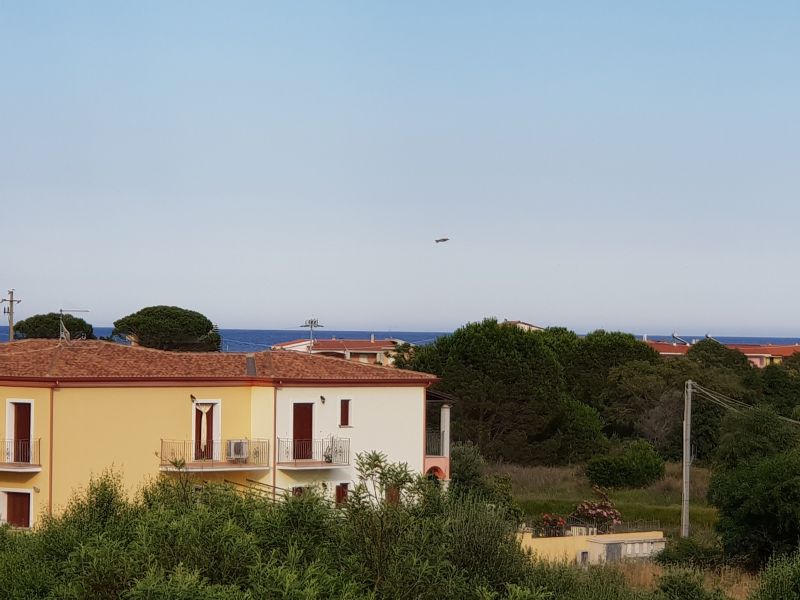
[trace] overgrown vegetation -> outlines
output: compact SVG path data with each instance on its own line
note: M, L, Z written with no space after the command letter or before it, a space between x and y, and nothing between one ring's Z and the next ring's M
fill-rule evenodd
M617 570L606 568L581 569L533 562L519 547L514 511L495 496L490 502L479 490L493 485L480 476L462 484L458 493L446 491L435 483L411 475L403 465L389 465L380 454L358 456L359 481L345 504L337 507L314 490L297 497L289 496L277 502L257 494L244 495L222 485L195 485L186 474L158 479L131 499L123 495L120 479L109 473L91 482L86 490L76 496L61 516L46 519L35 531L26 534L0 528L0 598L153 599L363 599L668 600L673 589L696 589L679 585L681 576L669 575L658 589L648 591L631 588Z
M586 468L586 473L589 479L593 484L605 487L618 488L636 488L645 487L664 477L665 471L665 464L652 445L644 440L636 440L628 444L617 452L607 456L598 456L589 461Z
M708 338L693 345L685 356L663 359L649 346L630 335L617 332L596 331L581 337L563 327L527 332L489 318L479 323L470 323L430 345L403 349L397 359L396 366L431 372L442 378L437 387L459 399L453 409L455 439L475 442L490 460L529 464L576 464L613 450L619 441L643 439L652 444L664 460L679 460L681 453L681 430L684 384L688 378L727 396L754 406L767 405L783 416L800 415L800 357L763 369L753 368L743 354ZM724 410L713 403L698 401L693 409L693 448L698 461L711 461L718 443Z

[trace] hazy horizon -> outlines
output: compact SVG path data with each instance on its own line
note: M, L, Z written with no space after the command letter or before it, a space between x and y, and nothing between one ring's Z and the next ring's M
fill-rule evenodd
M568 327L580 333L600 328L641 333L707 331L719 336L800 336L795 269L800 180L800 87L796 65L800 50L800 4L788 2L560 3L267 3L242 1L228 4L140 2L128 4L42 2L0 4L0 141L0 200L5 210L4 259L0 265L0 295L13 286L22 300L16 318L67 308L90 308L89 321L107 324L146 305L167 304L196 309L224 328L291 329L313 315L333 330L448 331L486 316Z

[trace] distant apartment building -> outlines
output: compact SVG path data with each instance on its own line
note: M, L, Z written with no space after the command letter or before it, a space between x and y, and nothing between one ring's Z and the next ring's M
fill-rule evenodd
M529 323L523 321L515 320L505 320L501 323L504 325L508 325L515 326L525 331L542 331L546 328L540 326Z
M800 351L800 345L764 345L742 344L724 344L729 348L742 352L753 366L761 368L774 364L780 364L785 359ZM646 343L663 356L683 356L691 349L691 344L676 342L646 340Z
M312 343L311 339L299 339L274 345L272 350L286 350L339 358L351 361L367 364L374 364L391 366L394 361L394 356L397 346L403 343L403 340L392 339L376 340L374 334L368 339L314 339Z
M356 478L355 457L359 452L380 451L392 462L404 462L414 471L443 480L449 479L450 399L429 389L438 379L432 375L300 352L266 351L253 353L169 352L99 341L26 340L0 344L0 430L6 433L0 444L0 521L22 528L34 526L40 516L60 512L74 492L109 467L119 471L126 489L132 492L154 475L184 470L205 481L227 482L239 488L256 489L274 494L299 493L308 486L319 485L332 500L344 501Z

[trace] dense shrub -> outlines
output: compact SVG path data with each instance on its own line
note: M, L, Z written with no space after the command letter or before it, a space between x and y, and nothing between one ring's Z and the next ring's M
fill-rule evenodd
M707 591L704 586L702 573L694 570L674 570L665 572L659 580L655 597L659 600L725 600L727 596L720 590Z
M792 555L776 558L770 561L766 568L762 571L758 588L751 596L750 600L800 600L800 554L796 553Z
M634 488L645 487L658 480L663 478L665 470L664 462L651 444L643 440L637 440L629 444L619 453L594 458L587 463L586 472L587 476L594 485L613 488Z
M722 548L717 545L706 544L694 538L675 538L668 542L666 548L655 557L656 563L666 566L681 566L705 569L718 567L722 563L723 557Z
M727 555L740 557L753 567L758 567L774 555L782 555L794 552L800 539L800 451L795 450L746 463L736 468L714 473L709 488L709 500L718 510L719 516L716 527Z
M61 516L45 520L36 530L24 534L0 527L0 599L64 598L68 599L125 598L135 600L253 600L258 599L317 600L669 600L674 597L629 589L620 573L608 568L583 569L535 562L519 546L513 509L465 489L452 494L434 483L411 475L405 466L388 464L380 454L358 456L360 476L346 505L337 507L314 491L275 503L255 495L242 495L223 485L198 485L184 474L166 477L146 487L135 499L125 498L118 479L108 474L92 482ZM385 499L388 488L400 490L397 501ZM688 596L705 600L713 596Z

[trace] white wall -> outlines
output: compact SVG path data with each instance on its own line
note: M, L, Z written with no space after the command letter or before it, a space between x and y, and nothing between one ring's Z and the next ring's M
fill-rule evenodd
M356 453L374 450L384 452L392 462L406 462L411 470L421 472L423 468L424 442L425 387L292 387L278 388L277 395L276 437L291 439L293 434L293 403L313 403L313 437L323 439L332 436L350 439L350 466L345 468L295 471L283 470L276 465L276 485L285 488L317 482L327 482L331 484L354 481L356 477L354 465ZM340 399L350 399L350 427L339 427ZM325 404L321 401L320 396L325 396Z

